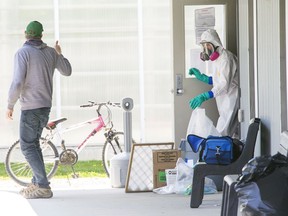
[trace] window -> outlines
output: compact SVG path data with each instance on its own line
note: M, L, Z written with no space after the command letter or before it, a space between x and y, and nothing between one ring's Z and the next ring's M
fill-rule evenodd
M148 142L169 141L173 140L173 95L170 91L172 87L171 58L171 45L170 0L160 0L156 2L152 0L125 0L121 1L113 0L102 1L84 0L80 2L69 0L54 1L48 0L39 1L33 0L22 1L10 0L1 1L0 9L2 16L0 23L1 27L0 33L2 41L1 54L2 62L1 66L2 76L0 80L2 88L1 94L2 102L2 111L6 112L6 102L7 94L12 77L14 52L24 43L24 31L29 21L34 20L40 21L44 25L43 40L50 46L54 46L55 38L59 32L59 39L64 56L68 58L73 68L73 73L71 77L55 76L54 88L53 107L50 118L56 118L60 115L69 118L62 126L93 118L96 110L81 110L79 106L89 100L100 102L104 101L121 102L123 98L128 97L132 98L134 102L134 108L132 112L132 130L133 138L138 142ZM0 129L5 133L3 145L8 146L18 137L19 102L18 102L13 122L5 125L1 124ZM123 110L112 109L115 128L122 130L123 122ZM73 132L66 140L67 145L73 145L79 135ZM101 143L103 141L96 139L91 140ZM59 105L57 101L62 101Z

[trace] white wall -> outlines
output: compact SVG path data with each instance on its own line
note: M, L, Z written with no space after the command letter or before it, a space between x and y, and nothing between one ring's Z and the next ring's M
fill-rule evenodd
M260 118L262 122L260 135L258 144L256 148L256 155L263 154L274 154L278 151L280 142L280 135L283 130L287 130L287 104L286 73L285 21L285 6L284 1L272 0L265 0L267 1L257 0L252 1L246 0L240 0L239 5L239 48L241 92L241 107L244 111L244 121L242 133L244 132L247 124L247 119L255 116Z
M257 16L257 24L256 28L257 34L256 38L257 40L257 52L258 62L257 66L258 70L258 82L259 90L258 88L259 98L259 116L262 121L261 140L262 144L261 149L261 153L269 153L273 154L277 152L280 143L281 111L281 103L280 96L281 96L280 87L280 19L279 12L280 8L278 0L268 0L264 1L258 0L256 8Z

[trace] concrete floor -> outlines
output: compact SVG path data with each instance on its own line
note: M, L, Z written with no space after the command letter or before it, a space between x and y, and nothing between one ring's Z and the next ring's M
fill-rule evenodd
M0 204L1 202L0 215L3 216L17 215L26 216L90 216L96 215L99 216L147 216L159 216L163 215L167 216L186 215L200 216L204 215L215 216L219 216L221 211L221 205L222 193L205 195L202 205L196 209L190 209L190 196L186 196L177 194L170 194L162 195L151 192L143 192L125 193L125 188L112 188L109 179L103 178L81 178L77 179L52 179L51 185L54 195L52 199L27 200L17 193L22 188L10 180L0 180Z

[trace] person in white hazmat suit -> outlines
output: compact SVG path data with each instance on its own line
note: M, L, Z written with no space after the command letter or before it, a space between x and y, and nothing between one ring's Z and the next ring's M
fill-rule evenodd
M203 49L199 57L204 61L212 60L213 68L212 76L208 76L202 73L196 68L189 69L189 74L194 75L197 79L213 86L211 90L203 93L190 100L190 107L193 109L200 106L203 102L212 98L215 98L219 114L219 117L216 128L221 135L224 136L238 137L238 115L237 115L239 107L239 93L237 65L237 57L232 53L224 48L218 35L214 29L209 29L202 33L200 43Z

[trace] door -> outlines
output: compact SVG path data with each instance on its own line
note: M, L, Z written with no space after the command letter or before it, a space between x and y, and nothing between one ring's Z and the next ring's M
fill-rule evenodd
M190 99L203 92L210 90L212 87L189 76L188 71L190 67L198 67L201 72L208 72L210 67L209 63L203 62L200 59L200 46L196 44L199 42L200 36L203 31L208 28L212 28L216 29L225 48L237 55L236 22L237 11L236 8L236 0L206 0L172 0L173 34L173 64L174 86L174 115L175 139L176 147L180 142L181 138L186 138L186 133L192 110L189 105ZM206 114L214 123L216 125L218 117L218 113L215 100L213 99L203 103L201 107L206 109Z

